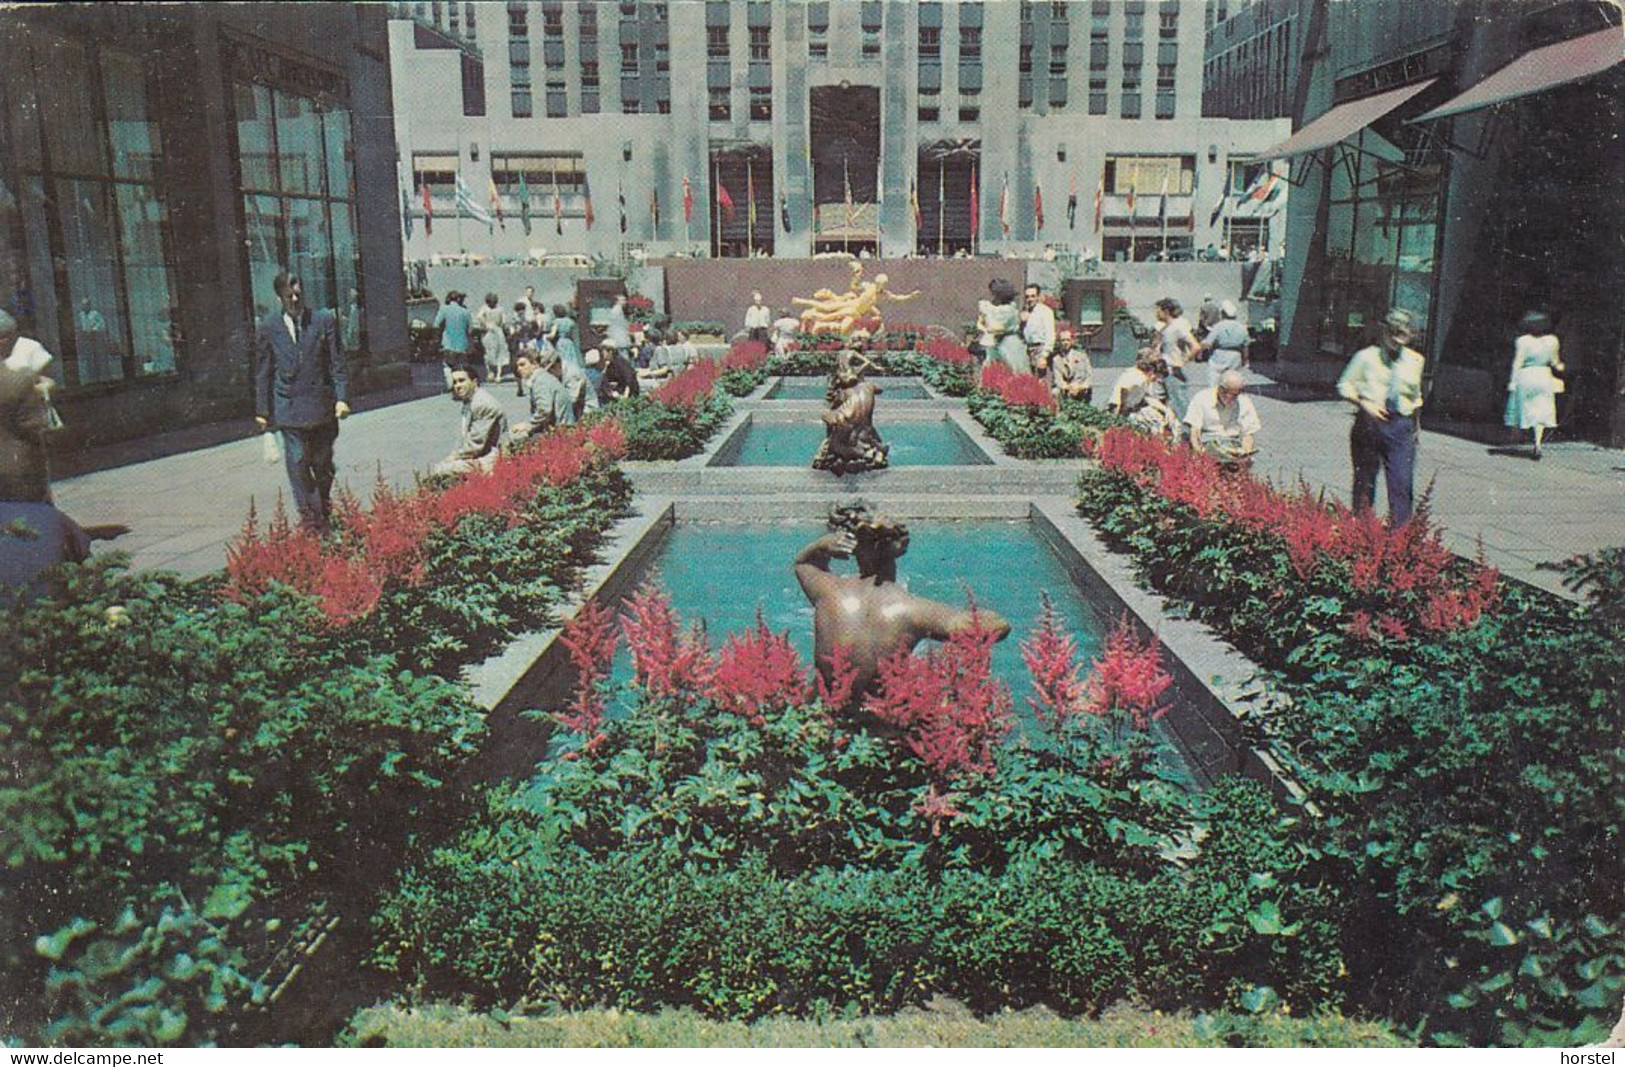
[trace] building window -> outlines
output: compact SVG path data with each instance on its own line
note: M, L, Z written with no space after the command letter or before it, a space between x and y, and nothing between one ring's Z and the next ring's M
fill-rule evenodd
M600 86L599 63L595 60L580 62L580 84L583 92L591 91L595 93L599 91Z
M752 121L772 121L772 92L771 87L751 87L750 92L750 117Z
M1124 35L1126 39L1134 40L1143 38L1144 32L1144 13L1132 12L1126 12L1124 18Z
M546 84L547 93L546 98L547 117L565 117L567 113L567 95L565 82L561 79L549 79Z
M621 48L621 69L623 74L637 74L639 70L639 46L635 43L622 43Z
M1058 42L1051 45L1050 75L1065 75L1068 67L1067 46L1066 42Z
M1194 189L1195 173L1195 156L1108 156L1105 165L1106 192L1115 195L1126 195L1132 190L1142 196L1159 194L1164 187L1170 195L1191 195Z
M808 25L808 54L810 58L828 58L829 3L825 0L816 0L808 5L807 21Z
M476 33L476 4L468 1L464 6L466 32L469 38L475 37Z
M1124 44L1122 52L1122 65L1125 70L1136 69L1143 65L1143 45L1133 42Z
M1049 93L1049 105L1052 110L1060 110L1065 108L1068 102L1068 83L1066 77L1050 78Z
M726 86L711 86L709 90L709 119L713 121L728 121L731 117L731 89Z
M1033 5L1031 0L1021 0L1019 8L1019 16L1021 24L1030 24L1033 20Z
M657 98L656 103L656 112L659 114L671 114L671 103L669 96L662 96Z
M582 34L586 35L590 32L595 35L597 28L597 12L594 0L581 0L578 4L578 21Z
M510 36L526 36L528 32L528 5L523 2L509 2L507 10Z
M1030 75L1033 71L1033 45L1029 43L1019 45L1018 73L1026 75Z
M960 122L974 122L979 121L979 95L967 94L961 94L958 116Z
M934 26L920 26L919 31L919 58L924 59L939 59L941 55L941 28Z
M671 69L669 43L665 41L656 41L655 46L655 69L657 74L669 74Z
M707 56L711 59L728 59L730 55L729 30L728 25L712 25L707 27Z
M1097 92L1091 91L1089 98L1089 114L1094 115L1106 115L1108 108L1108 97L1106 92Z
M1156 99L1155 110L1155 118L1159 119L1170 120L1175 117L1175 93L1158 91Z
M962 61L968 59L980 59L982 54L982 28L978 26L962 26L960 28L960 41L959 56Z
M555 37L563 37L563 14L562 3L549 3L542 6L543 28L544 36Z
M1120 117L1126 119L1137 119L1141 117L1140 97L1138 92L1131 92L1125 91L1120 97Z
M1175 88L1176 74L1177 67L1173 64L1159 64L1157 68L1157 86L1159 90L1171 91Z
M580 99L580 111L583 115L600 113L601 105L600 95L598 91L588 91L583 89Z
M1109 51L1107 43L1095 42L1090 45L1090 71L1104 71L1108 69L1109 63Z
M752 62L771 62L771 27L765 26L751 26L749 30L749 57Z
M623 93L622 102L622 113L628 115L635 115L641 113L641 106L639 97L634 93L631 94Z
M1111 9L1110 0L1093 0L1091 7L1091 40L1106 40L1109 35L1109 22Z
M1033 78L1031 74L1021 74L1018 81L1018 107L1024 109L1032 107L1034 99L1034 93Z
M934 102L929 105L922 101L918 107L918 121L923 123L926 122L934 123L939 121L940 117L940 107Z

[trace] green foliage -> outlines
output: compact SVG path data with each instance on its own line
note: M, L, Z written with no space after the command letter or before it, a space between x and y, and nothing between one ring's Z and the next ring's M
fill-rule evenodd
M767 378L767 370L746 370L742 368L737 370L724 371L721 377L717 379L717 384L722 386L722 391L731 396L748 396L756 391Z
M1106 429L1124 422L1119 417L1079 400L1061 401L1055 411L1029 406L1009 404L994 391L977 388L970 393L967 405L969 412L1010 455L1025 459L1074 458L1084 454L1085 442L1096 437Z
M951 397L965 397L971 394L974 384L975 364L954 364L918 352L905 351L887 353L886 358L892 373L921 376L938 394Z
M1097 470L1083 476L1081 507L1109 540L1133 553L1138 574L1269 670L1291 705L1255 714L1251 728L1279 754L1323 815L1314 823L1318 849L1342 868L1364 922L1346 944L1351 967L1375 1011L1400 1019L1426 1019L1434 1041L1570 1044L1595 1039L1621 994L1619 922L1625 899L1617 874L1625 801L1616 788L1625 766L1616 720L1625 656L1604 595L1587 610L1508 582L1499 609L1470 628L1402 640L1365 641L1344 630L1345 605L1353 594L1345 570L1323 565L1305 579L1292 567L1281 541L1205 520L1120 476ZM1593 560L1586 587L1608 589L1612 568ZM1477 905L1493 899L1512 919L1488 918Z
M1541 569L1563 571L1565 587L1586 596L1591 607L1593 618L1599 623L1616 629L1625 629L1625 546L1603 549L1596 554L1580 555L1558 564L1540 564Z
M647 394L618 401L612 412L626 434L628 458L636 460L675 460L697 454L731 414L733 407L725 395L714 394L702 399L692 408L679 405L666 406Z

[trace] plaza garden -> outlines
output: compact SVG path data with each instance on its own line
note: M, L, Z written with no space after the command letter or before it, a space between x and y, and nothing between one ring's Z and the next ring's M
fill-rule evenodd
M199 581L128 570L114 556L63 572L57 599L11 608L0 662L5 874L0 894L0 961L11 1036L31 1044L622 1043L1419 1044L1574 1045L1604 1038L1622 1000L1619 681L1625 674L1625 557L1610 551L1569 566L1574 601L1538 591L1450 553L1425 518L1395 530L1298 487L1270 486L1011 373L977 379L971 356L952 340L900 328L878 345L876 373L924 385L920 416L996 444L991 477L1063 478L1082 523L1140 585L1255 664L1234 774L1180 771L1167 728L1192 680L1151 625L1114 602L1093 634L1035 589L1030 614L1002 646L982 628L886 661L874 696L818 675L800 641L764 618L726 633L695 624L656 569L593 588L652 479L702 476L710 493L751 494L698 462L747 420L771 427L770 378L828 373L835 351L814 337L783 358L743 342L594 422L549 433L486 472L343 501L327 541L295 529L280 510L250 516L223 572ZM523 716L492 713L469 678L515 648L544 646L569 669ZM914 473L899 465L871 484L822 477L827 503L854 493L878 500Z

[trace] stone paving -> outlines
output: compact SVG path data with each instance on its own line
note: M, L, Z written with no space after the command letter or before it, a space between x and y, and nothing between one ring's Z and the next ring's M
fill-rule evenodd
M1625 453L1581 443L1554 442L1539 465L1520 455L1496 454L1481 444L1425 430L1418 465L1417 488L1433 483L1432 509L1453 548L1471 556L1481 541L1487 558L1504 572L1553 591L1562 590L1557 576L1535 565L1625 542ZM841 480L810 470L708 467L708 455L672 464L628 464L639 491L682 499L695 517L740 517L741 489L771 492L774 511L819 514L832 497L856 492L901 515L1004 514L1020 499L1068 495L1080 463L1063 461L1025 462L1004 457L964 412L962 401L896 401L895 418L951 418L993 457L993 465L975 468L903 468ZM59 507L82 523L123 522L133 531L110 546L130 552L135 566L174 569L190 577L205 574L224 565L226 545L241 527L251 498L266 516L286 484L282 465L266 465L256 435L192 451L62 479L54 485ZM437 396L359 412L345 421L337 448L341 482L364 494L379 474L402 487L450 450L458 432L457 410L448 397ZM1263 423L1257 471L1279 481L1303 480L1342 499L1348 493L1347 405L1329 400L1286 401L1259 396L1255 399ZM751 400L738 402L736 417L712 443L712 453L753 414L778 421L793 413L815 418L816 402ZM492 388L516 420L522 408L512 386ZM1097 369L1097 398L1117 369ZM884 397L876 417L883 434L888 415Z

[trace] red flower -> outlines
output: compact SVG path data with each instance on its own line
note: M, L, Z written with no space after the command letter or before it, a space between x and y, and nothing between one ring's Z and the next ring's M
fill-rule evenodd
M849 651L845 646L837 644L828 659L831 681L827 684L822 672L817 675L817 694L821 703L828 709L843 709L851 702L857 677L857 669L851 661Z
M758 725L764 722L764 711L799 705L809 700L812 689L798 655L787 636L770 632L758 611L755 627L742 634L730 635L724 643L717 667L711 698L719 705L740 714Z
M1405 641L1409 636L1406 628L1402 622L1390 615L1384 614L1378 614L1375 620L1376 629L1381 633L1384 638L1396 641Z
M1345 627L1346 631L1357 640L1364 642L1370 642L1375 639L1372 627L1372 620L1369 612L1358 610L1352 613Z
M1087 685L1088 707L1095 714L1113 716L1126 715L1135 727L1144 729L1167 710L1159 707L1160 698L1172 683L1172 676L1162 668L1160 642L1154 637L1143 641L1125 616L1107 638L1104 654L1093 662L1094 672Z
M596 601L588 601L564 627L560 640L568 650L577 675L575 696L569 710L556 716L562 725L573 732L585 735L596 731L603 718L605 701L599 684L609 676L618 641L614 613Z
M650 582L642 586L627 602L627 612L622 618L622 626L632 655L636 683L655 695L694 694L708 693L714 688L716 668L701 630L697 628L687 633L681 632L679 618L667 595L657 584Z
M1042 608L1037 626L1020 648L1033 683L1034 695L1027 700L1039 721L1058 733L1068 721L1087 710L1087 690L1079 675L1079 665L1075 662L1076 642L1072 635L1063 631L1047 593L1041 593Z
M761 342L744 338L734 341L722 362L722 370L727 371L735 371L739 370L754 371L764 368L768 360L768 346Z
M693 409L711 396L720 375L719 365L708 359L702 359L678 374L654 392L653 397L656 402L669 408Z

